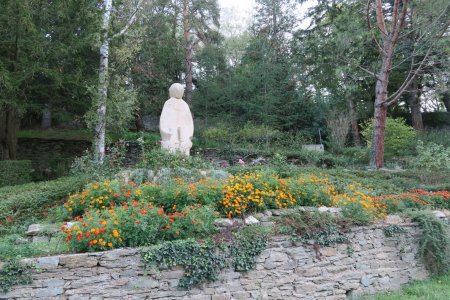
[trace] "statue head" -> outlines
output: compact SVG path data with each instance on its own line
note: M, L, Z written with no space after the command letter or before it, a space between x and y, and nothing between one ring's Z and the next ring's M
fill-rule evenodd
M182 85L178 83L175 83L171 85L169 89L169 94L171 98L183 99L182 98L184 93L184 89L183 85Z

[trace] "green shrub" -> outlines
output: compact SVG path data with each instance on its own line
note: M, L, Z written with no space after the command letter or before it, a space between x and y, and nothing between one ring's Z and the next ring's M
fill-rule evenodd
M361 203L357 202L350 202L345 205L341 205L342 213L343 217L349 220L352 224L359 225L368 225L373 221L375 216L368 211Z
M5 161L0 161L0 187L16 185L28 183L32 181L31 174L33 170L32 166L31 161L27 160L7 160Z
M122 167L125 154L125 149L126 145L123 143L116 143L115 147L111 147L109 152L104 158L103 162L98 161L93 153L86 151L85 155L76 158L71 165L70 174L76 176L87 176L93 180L98 180L109 179L115 176L119 171Z
M414 129L406 124L404 119L400 118L395 119L391 118L387 118L386 122L384 150L384 155L387 160L396 156L403 156L411 152L414 141L416 135ZM365 123L363 126L362 134L366 141L369 148L371 147L373 130L373 119Z
M418 132L418 141L422 141L425 144L433 143L434 144L441 145L445 147L450 147L450 130L446 129L439 130L435 129L430 129L432 130L423 130Z
M13 225L23 222L28 223L41 216L51 207L62 204L62 200L71 193L79 191L86 183L87 179L84 177L67 177L47 182L31 183L10 187L6 187L0 188L0 232L8 228Z
M434 171L443 170L450 170L450 147L445 147L445 146L433 143L429 143L425 145L422 141L419 140L416 149L418 154L416 159L413 163L413 167L420 169L430 170Z
M207 169L210 167L210 163L197 156L186 156L182 154L173 154L165 150L161 149L153 149L149 151L145 151L143 157L143 161L139 165L139 167L152 169L153 170L159 170L163 168L176 169L182 168L191 169Z

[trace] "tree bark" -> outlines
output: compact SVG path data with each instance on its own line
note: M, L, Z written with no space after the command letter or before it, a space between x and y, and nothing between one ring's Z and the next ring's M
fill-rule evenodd
M418 86L418 81L416 76L411 83L408 90L408 104L410 108L411 112L412 121L414 129L419 130L423 130L423 123L421 110L419 93Z
M106 107L108 94L109 78L108 66L109 54L109 32L112 4L112 0L104 0L104 8L102 24L102 38L100 50L99 82L98 91L97 122L95 127L94 148L95 157L98 162L103 162L105 151L106 121Z
M392 62L394 46L389 36L385 36L383 39L383 50L382 65L377 78L375 93L374 129L372 138L371 161L370 163L372 167L381 168L384 166L384 147L385 127L388 107L386 102L387 98L387 91Z
M0 113L0 151L1 149L0 158L2 160L15 160L17 157L17 133L19 129L20 125L20 120L18 112L16 108L11 107L7 107L4 111Z
M145 129L144 123L142 117L141 110L139 109L135 114L135 122L136 130L139 132L144 131Z
M348 101L349 107L350 116L351 122L351 128L354 146L360 146L361 144L360 134L358 124L358 120L357 115L355 110L353 101L351 100Z
M185 100L190 107L192 104L193 81L192 66L192 49L190 33L190 29L189 16L190 18L189 8L190 0L183 0L183 29L184 33L185 67L185 81L186 87L185 96Z

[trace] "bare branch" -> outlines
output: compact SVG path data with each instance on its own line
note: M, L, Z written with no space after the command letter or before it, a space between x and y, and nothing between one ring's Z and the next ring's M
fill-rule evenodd
M366 15L369 32L371 33L373 41L375 42L377 46L379 51L382 52L383 52L383 49L379 43L373 32L371 23L370 19L370 15L371 1L373 0L368 0L366 12Z
M394 3L393 12L391 32L395 33L399 27L397 27L398 23L398 9L400 0L395 0Z
M133 25L137 17L139 11L144 0L140 0L136 7L135 11L131 14L129 19L123 28L118 32L112 36L112 38L116 38L121 36L126 33L131 25Z
M433 42L428 49L425 55L421 61L419 65L414 72L410 72L405 80L401 86L395 93L388 97L388 98L385 102L387 106L389 106L396 102L402 95L403 93L410 84L419 73L423 67L431 52L434 47L439 39L443 36L447 29L450 23L450 21L448 21L446 26L444 30L437 36L435 38ZM412 64L411 68L413 68L413 62L412 60Z
M394 44L397 42L399 34L401 31L403 27L405 18L406 18L408 3L409 0L403 0L402 5L402 9L400 17L398 20L399 21L395 20L396 23L393 25L395 28L395 30L393 30L393 34L392 41ZM395 11L395 14L397 14L397 11ZM400 1L401 0L397 0L396 2ZM397 23L398 21L398 25L397 27Z
M378 76L373 72L363 67L358 64L353 64L357 67L371 76L372 76L377 79L378 79ZM339 60L343 62L348 64L350 62L338 57L338 61Z

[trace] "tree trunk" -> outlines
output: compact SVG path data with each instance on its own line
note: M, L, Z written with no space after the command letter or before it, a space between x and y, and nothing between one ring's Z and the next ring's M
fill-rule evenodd
M353 101L351 100L348 101L349 105L349 110L351 122L351 128L354 146L360 146L361 144L360 134L358 124L358 120L357 115L355 110Z
M372 167L381 168L384 166L384 146L385 128L387 113L387 91L393 55L394 47L389 37L384 37L383 44L382 65L379 73L377 77L375 92L375 101L374 124L372 139L371 159L370 163Z
M1 149L0 158L2 160L14 160L18 157L16 156L17 150L17 133L19 129L20 125L20 120L17 109L11 107L7 107L4 111L0 113L0 151Z
M142 117L141 110L139 109L135 114L135 122L136 130L139 132L144 131L145 129L144 123Z
M423 122L422 118L419 93L418 88L418 81L416 76L411 83L408 90L408 102L411 112L412 121L414 129L419 130L423 130Z
M446 91L442 93L442 100L446 109L446 111L450 113L450 91Z
M45 106L42 112L41 129L47 129L51 128L51 113L50 106L49 104L45 104Z
M105 151L106 120L106 106L108 94L109 77L108 70L109 48L109 32L112 4L112 0L104 0L104 8L102 24L102 41L100 49L99 83L98 90L97 122L95 127L94 148L95 157L98 162L103 162Z
M190 35L189 12L189 4L190 0L183 0L183 26L184 36L185 58L185 81L186 87L185 96L185 100L190 107L192 104L193 81L192 68L192 48Z

